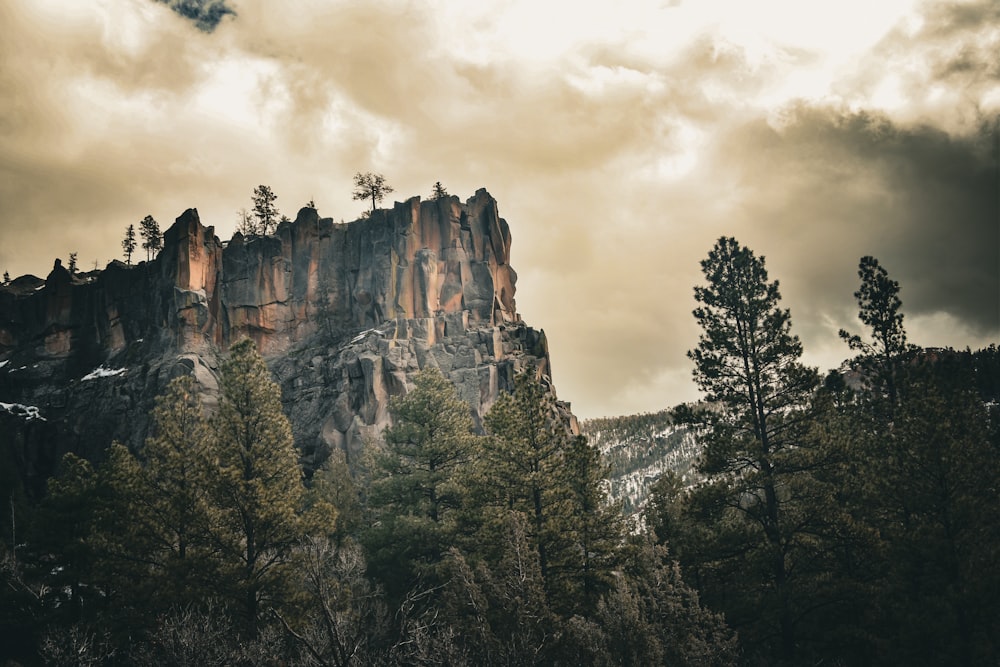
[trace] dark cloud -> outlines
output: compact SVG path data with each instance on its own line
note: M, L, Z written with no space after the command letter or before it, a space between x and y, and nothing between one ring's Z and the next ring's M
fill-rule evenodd
M235 16L236 12L231 8L227 6L225 0L153 0L156 2L167 5L176 13L192 21L198 29L208 33L212 32L226 16Z
M915 316L946 314L983 337L1000 335L1000 185L994 145L996 126L989 123L970 135L953 136L927 125L898 126L883 115L800 106L789 112L778 129L761 120L737 128L715 148L720 165L736 166L746 196L741 224L747 236L760 242L783 275L786 292L801 304L805 322L838 321L854 304L843 305L855 288L856 275L850 269L862 255L876 255L902 285L905 311Z
M507 3L465 9L409 3L303 1L294 8L263 0L222 3L121 0L102 6L66 1L61 8L28 0L7 0L0 9L0 270L47 273L53 258L77 249L83 266L117 256L123 227L151 212L164 227L191 205L225 237L255 184L272 185L284 213L314 198L322 214L351 221L364 208L349 198L354 171L384 172L400 199L428 192L437 179L462 198L485 186L497 199L513 234L512 262L519 274L517 303L526 321L548 333L559 392L583 417L656 409L697 396L685 351L697 343L691 288L702 280L698 263L720 235L734 235L766 258L813 364L834 365L848 354L835 330L859 328L853 296L858 258L875 254L900 283L912 339L919 344L971 345L997 336L997 239L990 123L996 109L996 9L986 2L925 5L923 24L894 30L842 76L838 91L848 107L774 99L789 73L823 64L820 52L767 42L762 50L720 37L711 20L662 44L645 24L594 32L558 54L532 58L532 42L504 43L496 29ZM889 75L899 78L901 111L862 113ZM650 18L670 21L689 5ZM208 17L200 32L188 21ZM240 19L224 20L234 7Z

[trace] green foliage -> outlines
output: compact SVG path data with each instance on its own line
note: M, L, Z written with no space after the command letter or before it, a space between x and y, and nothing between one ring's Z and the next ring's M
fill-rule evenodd
M122 248L127 260L127 264L131 265L131 257L136 248L136 236L134 224L130 224L126 229L125 236L122 242Z
M253 213L256 223L254 227L255 231L260 234L267 235L272 233L276 227L279 219L279 213L274 203L277 198L277 196L268 185L260 185L254 188L252 197Z
M113 445L99 469L69 454L40 511L42 530L32 537L33 577L50 584L53 597L32 597L34 589L16 566L4 569L4 581L22 591L47 657L56 662L75 652L79 661L154 664L596 664L631 664L616 653L623 642L637 639L623 623L653 630L655 637L621 655L666 656L679 635L699 650L694 626L711 636L716 619L700 612L696 598L639 583L634 576L656 581L658 570L638 568L635 547L626 545L620 511L608 505L603 487L607 470L596 447L570 434L549 392L526 372L487 420L496 431L491 438L474 435L470 408L437 370L420 372L410 393L391 402L393 421L368 494L371 528L363 531L358 499L343 456L335 454L304 488L278 389L249 340L235 344L221 370L221 397L216 413L206 421L195 382L187 376L173 380L157 402L142 462L121 445ZM361 531L370 562L354 538ZM682 591L675 575L666 587Z
M496 562L497 555L491 552L486 536L495 534L511 512L519 513L526 521L528 543L536 552L548 602L557 613L591 613L600 595L610 587L612 570L616 566L624 528L620 508L608 506L604 482L608 471L597 450L580 437L571 436L550 394L529 369L515 377L514 393L501 395L484 420L490 436L479 441L480 449L469 482L473 497L470 515L478 526L481 555L489 561Z
M872 660L886 665L900 660L909 664L988 664L998 649L994 638L1000 625L1000 606L995 602L1000 580L994 561L1000 546L1000 534L986 509L995 505L1000 478L994 465L983 465L997 456L995 421L989 417L991 350L964 354L947 351L922 351L907 344L897 284L873 257L861 259L861 287L857 293L861 319L870 329L871 343L863 343L860 336L841 334L860 355L854 361L867 378L866 390L837 407L840 429L828 432L839 439L846 461L836 482L851 492L841 499L856 525L869 537L862 552L866 557L866 568L845 569L845 578L865 593L862 619Z
M641 537L633 556L627 564L626 575L618 578L616 590L602 606L600 617L612 643L612 655L628 656L620 664L714 665L719 667L737 664L738 650L737 636L726 624L722 616L702 606L697 592L682 581L679 565L670 558L667 549Z
M233 345L221 371L221 396L218 410L212 420L211 456L218 468L217 478L211 490L219 515L211 527L212 539L221 556L227 595L237 601L247 636L256 637L262 604L279 604L288 574L288 563L291 551L302 535L299 515L305 492L289 421L282 411L279 386L271 379L268 369L251 341L245 339Z
M147 261L154 257L159 250L162 249L162 238L158 222L150 215L146 215L140 222L140 235L143 240L142 247L147 253Z
M363 201L370 199L372 203L372 214L376 209L377 203L381 201L386 195L394 191L392 187L387 184L383 175L370 172L362 173L359 172L354 175L354 183L355 189L352 195L353 200Z
M60 612L68 614L71 621L78 621L83 613L84 598L90 596L91 591L88 585L96 562L95 548L89 538L94 526L97 501L97 478L93 466L87 461L69 452L61 460L57 475L48 481L48 492L39 509L34 534L31 541L35 555L34 566L50 573L52 604L61 607Z
M827 594L818 588L825 537L832 529L830 490L815 484L814 473L831 464L826 454L809 438L809 426L817 411L812 395L818 382L817 373L798 362L803 347L792 333L789 310L779 308L778 282L770 282L763 261L731 238L721 238L701 265L708 284L694 289L699 306L693 313L702 330L698 347L687 354L695 362L695 381L717 407L677 415L700 423L703 452L698 468L708 479L687 495L684 512L691 520L691 528L673 512L654 522L660 530L669 529L681 559L712 603L726 610L752 653L791 660L801 648L801 631L811 620L817 598Z
M449 196L447 190L440 181L436 181L432 188L432 192L431 196L433 200L437 200L442 199Z
M307 532L311 535L326 535L340 543L350 536L356 535L362 524L363 513L358 491L348 467L343 450L335 450L321 468L314 473L306 495L306 511L303 518L307 521Z
M210 536L210 527L218 518L211 492L214 481L214 462L210 457L211 435L194 379L188 375L172 380L165 393L158 398L153 414L153 433L147 440L143 452L146 467L136 476L140 486L137 491L142 507L133 520L138 520L148 542L151 560L159 574L157 581L160 599L165 603L183 606L196 601L205 582L214 579L213 545Z
M870 328L871 342L867 342L860 336L841 329L838 334L852 349L861 353L856 361L860 366L870 387L887 395L890 407L896 403L901 361L913 347L907 344L906 333L903 324L903 314L899 312L902 303L898 295L899 283L890 279L887 272L874 257L866 256L860 259L858 275L861 279L861 286L854 295L859 305L859 319Z
M518 511L528 518L528 540L537 551L541 575L547 585L549 594L556 594L556 573L562 568L572 542L566 529L570 514L569 495L565 483L565 454L570 438L565 426L559 422L552 396L533 376L535 370L529 369L517 375L513 394L501 394L485 419L485 425L490 437L483 440L479 459L478 498L488 511L485 515L487 529L509 511Z
M404 396L392 400L389 407L394 423L383 433L387 451L379 457L369 493L369 507L372 513L371 528L365 538L371 570L392 595L402 595L420 576L433 578L430 568L440 560L455 535L457 512L463 499L456 473L468 463L474 442L473 425L470 406L460 399L453 385L436 369L426 369L415 376L413 389Z

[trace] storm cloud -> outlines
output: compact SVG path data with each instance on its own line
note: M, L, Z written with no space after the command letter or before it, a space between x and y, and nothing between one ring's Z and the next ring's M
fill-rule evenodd
M256 184L270 184L288 215L312 199L323 215L351 221L363 209L350 198L353 172L384 172L399 198L428 194L435 180L463 198L486 186L512 227L512 264L519 274L517 303L526 321L549 335L556 386L581 417L654 410L697 397L685 352L697 343L691 289L701 281L698 264L719 236L732 235L766 257L811 363L828 368L848 356L836 329L860 330L853 299L859 257L874 254L899 282L911 339L921 345L981 346L1000 339L1000 174L996 147L1000 109L1000 11L993 2L897 3L755 3L638 1L618 8L515 0L464 4L303 0L291 8L261 1L208 2L10 0L0 10L0 270L45 276L55 257L77 251L84 269L118 256L123 228L150 213L165 227L189 206L226 238Z

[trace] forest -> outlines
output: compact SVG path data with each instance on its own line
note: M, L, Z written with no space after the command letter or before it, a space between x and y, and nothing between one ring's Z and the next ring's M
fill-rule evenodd
M705 283L694 288L701 336L689 355L705 402L673 409L674 421L688 424L700 447L696 484L664 472L637 523L607 499L607 464L594 444L575 434L534 368L525 369L485 416L485 434L476 433L469 407L439 370L424 369L406 394L391 402L392 423L363 461L349 463L340 451L308 479L303 476L278 387L251 341L235 343L221 369L219 405L209 413L190 376L177 377L157 401L152 434L138 453L113 442L100 464L67 453L40 504L27 503L5 466L10 512L1 525L0 651L7 665L995 665L1000 634L1000 493L998 487L1000 360L996 346L974 352L920 349L907 341L898 286L874 257L861 258L857 297L862 332L840 332L853 358L825 376L801 363L802 347L763 260L733 238L721 238L702 263Z

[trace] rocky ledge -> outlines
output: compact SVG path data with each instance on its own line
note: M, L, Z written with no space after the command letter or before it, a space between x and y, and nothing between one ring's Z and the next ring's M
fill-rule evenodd
M293 222L280 224L274 235L220 241L190 208L164 233L164 248L154 260L133 266L114 261L104 271L72 275L57 262L45 281L27 275L0 289L0 402L26 408L0 411L1 451L20 472L27 487L37 492L63 452L72 451L97 461L113 439L138 450L146 437L152 403L170 379L183 372L196 376L210 410L216 393L219 360L231 343L248 336L255 341L282 387L284 401L306 469L319 465L335 449L342 449L353 462L388 423L388 398L405 393L418 369L436 365L454 382L478 423L500 393L511 388L514 374L530 365L551 388L550 362L544 332L529 328L516 313L514 297L517 276L509 264L511 234L493 198L483 189L463 204L455 196L429 201L414 198L351 223L338 224L306 207Z

